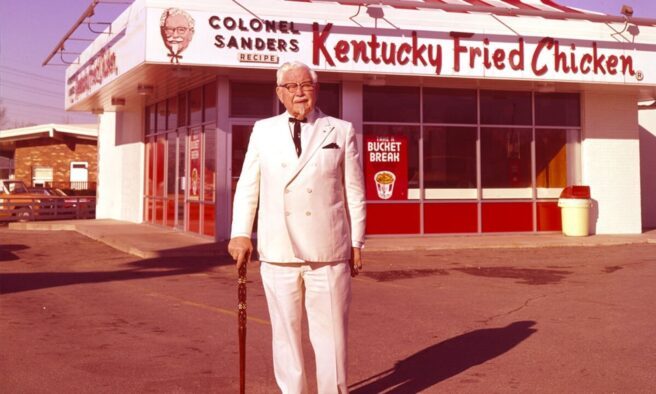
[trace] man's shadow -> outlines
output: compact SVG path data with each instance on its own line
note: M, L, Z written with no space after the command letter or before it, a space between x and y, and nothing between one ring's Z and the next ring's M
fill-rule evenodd
M166 257L137 260L123 264L119 270L108 270L57 272L0 272L0 295L62 286L108 282L145 279L198 273L208 271L218 266L232 264L231 260L226 256L221 255L216 257L205 256L191 257Z
M379 393L417 393L458 374L474 366L481 364L510 350L526 339L538 330L532 328L536 321L518 321L503 327L477 330L463 334L436 344L397 362L393 368L351 385L350 390L352 394Z

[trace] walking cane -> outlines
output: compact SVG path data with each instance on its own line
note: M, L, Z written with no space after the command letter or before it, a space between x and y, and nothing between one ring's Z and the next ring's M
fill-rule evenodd
M246 284L246 275L247 271L246 262L239 268L238 289L238 326L239 348L240 387L240 394L245 394L245 355L246 333L246 319L247 315L246 310L247 306L246 301L247 297Z

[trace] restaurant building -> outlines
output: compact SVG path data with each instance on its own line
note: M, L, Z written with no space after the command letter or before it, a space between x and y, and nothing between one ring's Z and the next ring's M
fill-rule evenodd
M355 124L366 178L367 235L527 232L560 232L559 194L568 184L591 186L591 230L598 234L641 233L643 221L654 223L654 209L644 209L641 189L641 160L638 104L656 100L656 21L630 15L611 16L565 7L550 0L338 1L291 1L281 0L199 1L136 0L66 70L66 109L100 114L97 217L158 224L221 239L229 237L232 199L253 122L283 111L275 95L275 70L286 61L301 60L319 72L319 106L325 112ZM653 191L654 171L642 187Z

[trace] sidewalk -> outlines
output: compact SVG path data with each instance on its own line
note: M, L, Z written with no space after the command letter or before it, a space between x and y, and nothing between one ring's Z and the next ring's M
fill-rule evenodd
M199 256L213 256L226 255L226 242L216 242L207 237L149 224L139 224L108 219L98 220L78 220L11 223L8 227L13 230L64 230L75 231L97 241L102 242L118 250L143 258ZM656 243L656 229L637 235L594 235L586 237L566 237L558 233L536 234L532 233L514 234L407 236L393 236L375 237L367 239L365 251L366 252L429 250L509 248L531 248L577 246L601 246Z
M10 223L8 229L15 230L56 231L63 230L74 231L121 251L143 258L202 256L216 256L227 255L225 242L216 242L208 237L149 224L139 224L108 219L100 219L98 220L75 220Z

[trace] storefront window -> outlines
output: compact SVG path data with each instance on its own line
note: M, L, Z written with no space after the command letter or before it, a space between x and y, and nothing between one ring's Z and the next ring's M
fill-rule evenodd
M557 198L564 187L570 184L577 183L576 174L572 171L568 169L568 162L571 157L576 157L579 144L579 134L578 130L557 129L537 129L536 134L536 180L537 194L538 198Z
M531 93L527 92L489 91L482 90L480 94L481 124L492 125L532 125L532 116Z
M231 188L232 192L231 197L231 202L236 189L236 184L240 176L252 129L252 125L234 125L231 132L232 140L232 155L231 167L232 171L231 176Z
M146 147L146 174L145 189L146 203L144 209L144 216L145 221L150 222L154 222L154 216L152 211L153 207L152 200L153 191L154 175L154 137L148 137Z
M202 96L202 87L199 87L190 91L188 96L189 116L189 124L192 125L200 124L202 121L202 103L203 105Z
M366 198L371 202L367 207L368 218L366 230L368 234L413 234L421 231L420 216L420 176L419 172L420 104L419 88L386 86L381 87L363 86L363 120L365 121L363 133L363 152Z
M158 103L145 108L147 141L146 154L145 221L164 225L210 235L214 235L214 216L216 164L216 127L213 121L216 116L216 83L213 82L187 92L183 92ZM203 115L212 119L210 124L200 124ZM189 123L197 122L195 126ZM164 133L157 131L169 131Z
M461 89L386 87L364 86L363 91L363 160L365 171L365 182L372 180L381 170L370 163L374 159L387 160L395 154L393 149L373 152L380 156L370 155L372 149L393 145L404 146L407 160L399 177L389 176L387 181L394 182L394 188L405 187L405 168L407 168L407 194L397 194L397 190L383 197L373 180L367 187L368 212L375 217L368 221L367 234L501 232L528 231L556 231L560 229L559 214L556 201L560 192L566 185L579 182L580 114L579 94L502 91L481 91ZM391 225L385 218L403 218ZM423 113L418 114L420 92ZM386 145L368 145L372 140Z
M324 83L320 84L318 99L317 103L322 112L328 115L336 117L340 117L340 109L341 105L340 98L340 86L342 86L338 84Z
M177 116L178 121L177 126L179 127L184 126L188 124L187 119L187 92L178 95L178 118Z
M166 218L166 224L173 227L175 224L175 189L177 177L176 170L176 157L177 153L176 149L177 143L177 133L169 133L167 136L167 165L166 188L167 209Z
M154 138L149 136L146 146L146 158L147 162L146 169L146 177L145 192L146 196L153 196L154 168Z
M156 162L155 175L156 173L155 190L155 196L160 198L164 198L164 181L165 169L164 165L165 161L166 143L166 137L163 135L158 135L156 139L156 150L155 154Z
M466 198L473 199L477 198L476 169L476 148L477 132L476 128L466 127L449 127L432 126L424 128L423 154L424 168L424 199L459 199Z
M536 126L569 126L576 127L580 126L580 102L578 94L566 93L535 93Z
M204 112L204 122L215 122L217 115L217 106L216 108L217 100L217 85L215 81L204 86L203 89L204 93L203 94L204 106L203 104Z
M189 155L189 165L187 181L187 197L188 201L187 208L189 213L188 218L188 226L187 230L193 232L199 232L200 228L200 206L199 202L201 197L201 187L202 143L201 126L190 130L189 137L189 145L188 149Z
M269 117L274 115L275 103L278 101L275 94L275 83L236 82L230 82L230 117L241 117L264 118Z
M447 89L425 88L423 91L423 123L430 123L467 124L477 124L477 111L476 90L454 89Z
M203 234L213 236L215 232L215 199L216 185L215 181L216 177L216 130L214 126L207 126L204 131L204 145L205 149L204 158L203 181L203 198L204 202L203 209Z
M202 159L201 154L202 148L201 127L192 129L190 132L189 145L189 174L187 188L188 186L188 200L199 201L201 197L201 171Z
M214 202L215 198L216 184L215 185L216 173L216 129L212 126L205 127L204 136L205 140L204 147L205 145L204 189L204 195L203 200L207 202Z
M369 215L367 234L407 234L527 231L558 231L560 225L556 200L563 187L580 181L580 100L578 94L392 86L363 86L362 153ZM146 220L213 236L217 213L224 207L216 207L217 136L215 120L217 116L217 83L212 82L149 106L145 109L147 142L146 193ZM253 121L284 111L275 94L275 84L269 83L231 81L229 96L230 133L233 183L238 179ZM328 115L339 116L341 105L341 84L324 82L319 89L318 107Z
M175 129L178 124L178 101L176 97L168 98L168 114L167 129Z
M156 108L155 104L150 106L146 107L146 134L149 135L155 132L156 128Z
M158 224L164 224L164 193L165 185L164 181L165 173L165 163L166 139L164 135L159 135L156 137L155 160L155 198L156 196L155 205L155 222Z
M366 199L372 203L367 206L368 217L367 226L367 234L410 234L420 232L420 206L417 200L420 198L419 159L419 126L413 125L368 125L364 124L364 170Z
M363 120L366 122L403 122L418 123L420 120L420 101L419 88L415 87L407 87L385 86L380 87L368 86L363 86Z
M481 181L483 189L483 198L532 198L531 179L531 129L505 128L481 128Z
M156 122L157 126L157 130L160 131L166 130L166 126L167 108L166 101L162 101L157 104L157 118Z

